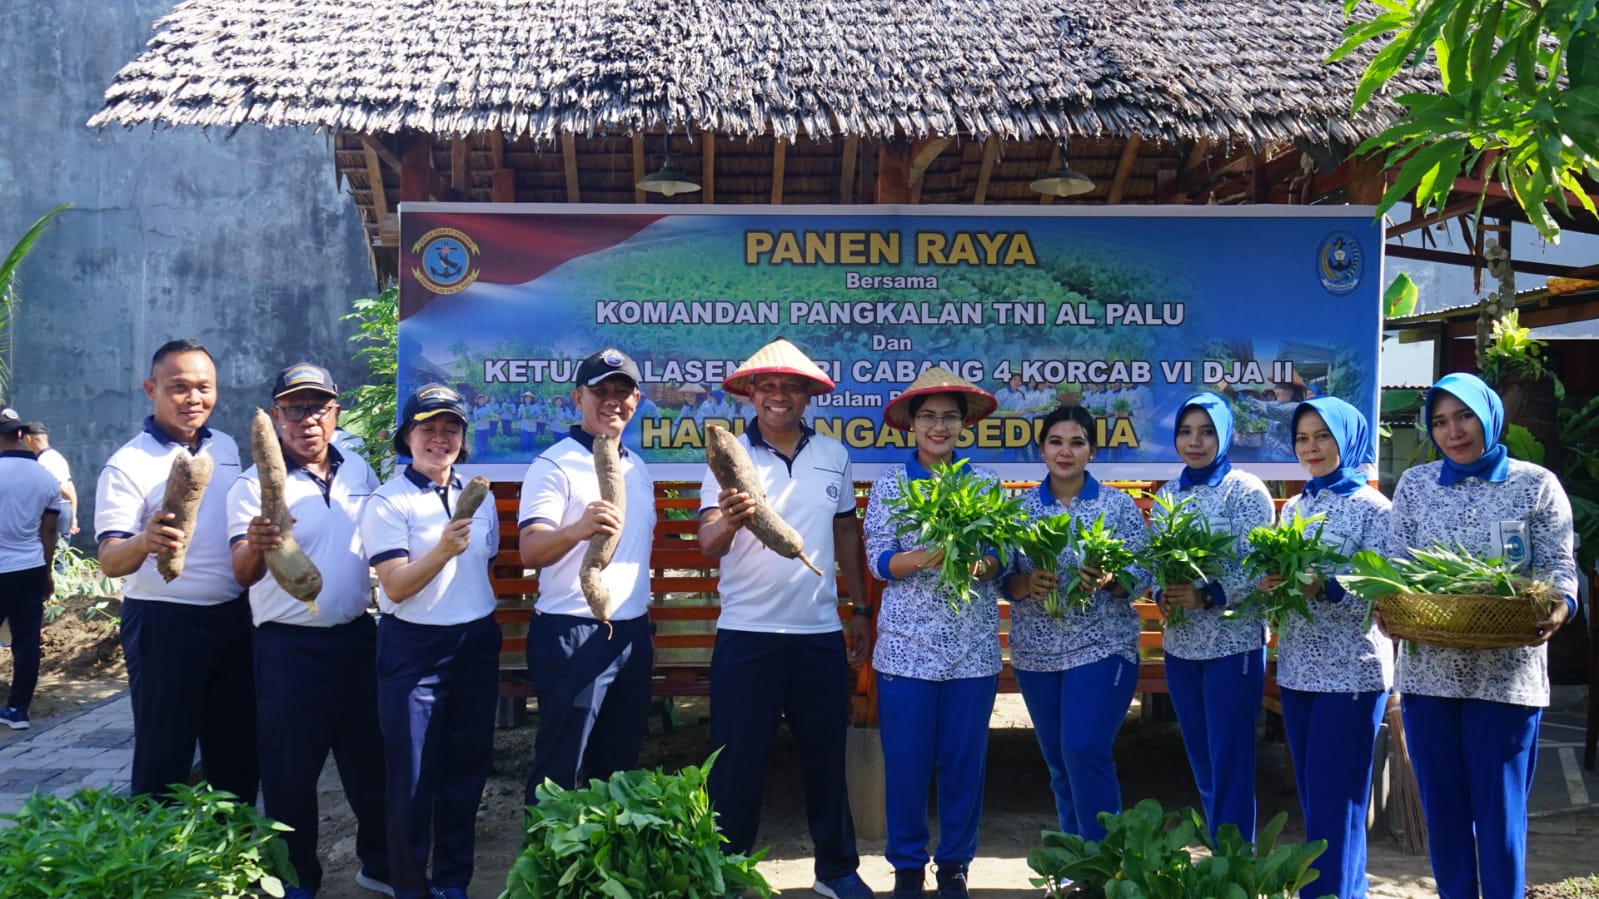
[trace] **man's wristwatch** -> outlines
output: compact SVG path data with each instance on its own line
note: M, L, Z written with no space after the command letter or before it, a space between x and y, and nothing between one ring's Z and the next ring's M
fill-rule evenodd
M851 614L855 617L870 617L873 611L870 606L860 605L851 605Z

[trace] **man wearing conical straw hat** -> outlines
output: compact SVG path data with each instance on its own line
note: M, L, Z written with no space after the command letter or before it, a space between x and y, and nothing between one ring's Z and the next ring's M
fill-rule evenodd
M723 750L710 774L709 793L726 837L725 852L749 853L755 845L764 780L780 718L786 715L801 756L809 826L815 847L815 891L823 896L857 899L874 895L856 873L859 860L844 778L851 668L864 664L870 654L865 575L850 461L840 442L816 433L802 423L810 396L833 391L835 384L810 358L786 340L778 339L760 349L722 382L727 393L751 398L755 413L739 441L749 453L768 504L802 536L805 550L827 577L818 577L799 559L788 559L766 548L746 527L759 499L737 489L722 489L709 469L702 482L699 536L703 553L722 559L719 588L722 606L711 666L711 742ZM847 651L839 616L835 561L853 602Z

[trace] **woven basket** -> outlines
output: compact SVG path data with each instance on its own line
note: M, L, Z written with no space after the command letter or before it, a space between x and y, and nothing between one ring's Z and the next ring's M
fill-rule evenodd
M1395 593L1376 600L1384 626L1391 636L1433 646L1481 649L1535 645L1538 623L1548 618L1557 603L1563 601L1558 597L1505 596L1482 594L1456 594L1446 595Z

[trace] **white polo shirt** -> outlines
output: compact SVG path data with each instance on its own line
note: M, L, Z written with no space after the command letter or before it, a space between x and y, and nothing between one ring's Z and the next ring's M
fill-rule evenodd
M296 625L330 627L346 623L364 613L370 603L369 566L359 536L360 516L365 503L378 486L377 477L359 455L344 456L336 447L329 447L330 477L324 484L286 455L287 476L284 490L296 541L321 574L323 586L317 600L319 614L312 616L307 605L286 592L269 572L249 590L254 624L274 622ZM228 495L227 510L229 545L245 540L250 520L261 514L259 467L252 467L235 481Z
M196 516L195 529L188 542L182 575L168 584L157 570L155 553L147 556L139 569L124 579L123 594L131 598L197 605L216 605L236 598L245 591L233 578L226 526L226 502L229 489L241 470L236 442L223 432L201 428L199 454L212 456L215 466ZM160 511L172 462L179 453L189 453L188 447L161 429L150 416L146 418L143 431L114 452L100 473L96 493L95 528L97 543L111 537L131 538L143 531L150 517Z
M19 449L0 453L0 573L9 573L43 567L46 563L40 529L42 516L48 511L60 513L64 504L57 479L42 466L31 452Z
M797 559L788 559L767 548L745 527L736 532L730 550L721 560L719 587L721 602L718 629L772 633L808 634L840 631L833 527L836 517L855 514L852 469L845 447L837 441L806 429L791 463L766 444L753 421L738 440L749 452L767 499L777 513L802 536L806 554L817 567L830 576L819 576ZM721 487L708 468L701 485L702 511L715 508Z
M458 475L453 475L447 490L407 465L401 473L377 489L367 502L361 516L360 538L371 566L393 558L418 559L437 545L459 499L463 487ZM422 590L400 603L392 602L379 587L379 610L413 624L441 626L469 623L493 614L496 605L488 570L499 548L499 522L492 496L479 507L471 526L471 542L465 551L446 562L437 575Z
M64 456L53 447L48 447L37 458L39 463L56 479L63 488L71 482L70 468Z
M549 448L531 463L522 486L518 522L519 531L537 521L558 528L580 519L589 504L601 499L593 459L592 436L574 426L569 435ZM650 595L649 559L655 524L654 484L641 457L623 449L621 457L627 510L617 549L601 577L615 604L612 620L628 620L647 614ZM578 574L589 542L581 540L572 550L539 572L540 593L536 606L538 612L594 618L579 586Z

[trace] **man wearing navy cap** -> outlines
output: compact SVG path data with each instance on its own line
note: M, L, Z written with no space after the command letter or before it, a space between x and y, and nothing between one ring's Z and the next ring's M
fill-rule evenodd
M535 790L547 778L568 789L636 766L650 699L653 656L647 613L649 598L649 557L655 522L653 482L640 456L622 449L620 461L625 483L625 513L600 497L593 453L595 436L619 438L640 403L639 370L631 359L613 347L587 356L577 368L572 398L582 419L531 463L522 486L519 516L519 548L524 567L541 569L539 600L528 630L526 651L530 680L538 699L540 718L526 796L529 805L536 801ZM610 625L596 619L579 587L578 574L590 539L602 534L619 534L619 544L601 579L611 596Z
M61 501L57 481L22 444L28 428L14 409L0 406L0 620L10 623L13 661L12 681L6 703L0 710L0 723L17 730L30 727L28 711L36 684L41 658L41 631L44 599L54 591L50 563L54 556Z
M285 462L284 498L294 523L294 537L323 578L316 614L268 575L264 555L282 545L281 530L262 511L259 463L238 477L228 494L227 523L234 577L248 588L255 630L255 677L262 792L266 814L294 829L282 835L300 882L285 899L310 899L320 889L324 875L317 856L319 811L316 784L330 751L334 756L346 797L357 820L356 853L362 868L354 875L359 886L390 895L384 795L383 745L379 731L376 668L376 624L369 612L369 567L358 535L362 506L378 486L378 478L358 454L347 455L331 444L339 419L338 390L329 371L309 362L283 368L274 381L269 412Z

